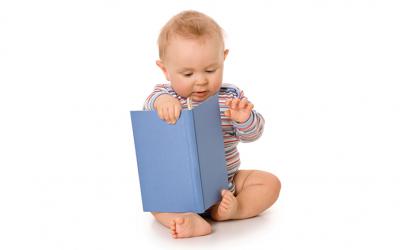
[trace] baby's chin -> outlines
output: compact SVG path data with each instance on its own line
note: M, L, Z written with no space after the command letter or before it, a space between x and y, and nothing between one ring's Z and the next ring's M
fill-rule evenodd
M206 97L197 97L193 96L190 98L194 101L198 102L202 102L206 100L207 98L208 100L208 96Z

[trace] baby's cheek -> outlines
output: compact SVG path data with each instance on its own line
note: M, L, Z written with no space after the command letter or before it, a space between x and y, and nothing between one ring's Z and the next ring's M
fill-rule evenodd
M176 83L171 83L172 87L176 93L180 96L187 97L191 94L192 90L190 85L184 83L174 82Z
M212 88L212 92L214 93L218 92L221 87L222 83L221 81L215 81L217 82L213 83L212 87L210 88Z

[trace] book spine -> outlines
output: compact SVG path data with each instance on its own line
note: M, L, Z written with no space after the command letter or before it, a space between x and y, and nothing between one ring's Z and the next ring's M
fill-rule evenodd
M190 170L193 186L193 190L194 212L200 212L198 213L204 212L205 207L204 204L201 177L199 158L197 146L196 132L195 128L194 119L194 115L192 110L188 111L189 117L187 126L185 126L188 140L188 145L189 157L192 164L188 165L192 168L188 170Z

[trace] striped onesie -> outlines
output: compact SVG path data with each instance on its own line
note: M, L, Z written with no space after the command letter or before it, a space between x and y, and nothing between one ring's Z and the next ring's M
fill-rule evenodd
M239 141L244 142L250 142L254 141L260 137L263 131L264 124L264 120L262 116L253 109L252 112L248 120L243 123L237 123L233 121L223 113L229 108L225 104L226 100L233 98L239 98L241 99L245 97L242 90L234 85L223 83L219 91L219 102L221 118L221 125L223 132L226 166L228 174L229 186L230 191L235 194L236 188L233 179L240 166L240 159L237 147ZM168 94L178 99L182 105L182 109L187 109L187 98L179 96L172 88L170 84L157 84L153 91L147 99L144 105L144 110L154 110L154 102L159 95ZM192 100L192 106L195 107L200 103Z

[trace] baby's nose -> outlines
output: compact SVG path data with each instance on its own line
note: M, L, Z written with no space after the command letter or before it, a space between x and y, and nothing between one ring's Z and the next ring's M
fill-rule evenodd
M207 78L204 74L200 74L196 79L196 85L202 85L207 84L208 80L207 82Z

